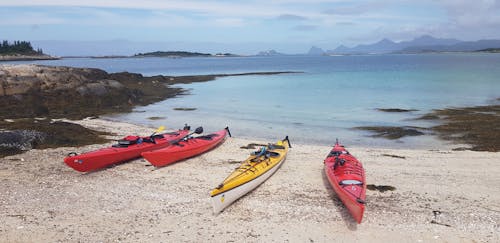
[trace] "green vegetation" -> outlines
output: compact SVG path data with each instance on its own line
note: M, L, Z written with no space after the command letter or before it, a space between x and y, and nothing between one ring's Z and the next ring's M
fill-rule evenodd
M489 48L485 49L477 50L477 52L481 52L496 53L500 53L500 48Z
M0 55L44 55L42 49L38 49L35 51L32 46L30 42L24 41L14 41L12 44L5 40L0 44Z
M176 51L155 51L157 52L139 53L134 55L134 57L208 57L212 56L211 54L201 53L196 52Z

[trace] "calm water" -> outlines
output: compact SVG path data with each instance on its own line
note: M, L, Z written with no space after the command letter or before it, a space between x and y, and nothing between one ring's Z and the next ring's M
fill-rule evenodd
M304 73L262 76L244 76L220 78L212 82L178 85L189 90L190 95L183 96L136 109L134 113L117 115L110 118L154 126L164 125L176 129L186 123L194 126L202 125L206 131L216 131L227 125L235 136L273 140L289 135L293 142L302 143L333 144L336 137L348 145L387 147L410 147L433 148L445 146L444 142L438 141L430 135L406 138L394 141L369 137L369 133L352 129L352 127L377 125L398 126L404 125L429 127L432 123L412 119L434 109L475 105L492 104L500 95L500 55L490 54L428 54L422 55L317 56L247 57L221 58L183 58L179 59L161 58L93 59L69 59L35 62L41 64L100 68L110 72L128 71L151 75L161 74L172 75L184 75L278 71L300 71ZM376 108L398 108L419 110L407 113L389 113L377 111ZM178 108L197 108L193 111L174 111ZM150 120L149 117L165 117L161 120Z

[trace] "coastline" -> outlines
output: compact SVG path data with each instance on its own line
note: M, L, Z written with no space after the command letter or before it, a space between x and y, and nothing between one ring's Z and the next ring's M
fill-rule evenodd
M78 146L106 142L101 137L89 138L87 135L95 132L73 124L73 129L67 129L70 124L63 122L52 123L52 119L80 119L107 114L129 112L135 107L141 105L146 105L184 94L186 90L171 86L177 84L184 84L196 82L208 82L220 77L251 75L274 75L292 73L287 71L275 72L257 72L226 74L219 74L188 76L145 76L141 74L128 72L108 73L102 70L93 68L78 68L62 66L22 65L0 65L0 105L4 107L0 111L0 157L17 153L22 153L25 149L67 146ZM36 133L35 140L32 135L25 136L29 133Z
M247 242L280 241L365 241L376 242L399 241L458 241L495 242L500 240L498 225L500 221L500 195L494 192L500 190L498 177L500 153L465 151L398 149L376 149L346 146L348 150L362 162L367 172L367 184L396 187L394 191L367 191L367 205L363 224L356 225L329 186L323 172L323 160L329 150L330 146L297 145L292 148L285 163L269 180L218 215L213 215L210 204L209 191L227 176L236 166L236 161L243 161L252 150L239 148L248 144L274 142L255 139L228 138L220 147L203 155L156 170L141 158L89 174L81 174L64 165L63 158L68 152L83 152L100 148L106 145L90 145L76 148L66 147L40 150L34 149L22 154L0 158L0 173L4 189L0 194L0 217L4 223L0 227L0 231L5 241L117 241L126 242L149 241L180 241L203 242L207 240ZM149 134L154 128L97 119L71 121L87 128L110 133L108 139L117 139L129 134Z
M2 61L27 61L46 60L58 60L62 58L45 55L0 55L0 65Z

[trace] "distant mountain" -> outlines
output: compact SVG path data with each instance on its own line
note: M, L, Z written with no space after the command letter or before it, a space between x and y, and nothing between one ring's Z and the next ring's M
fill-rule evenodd
M415 46L420 46L441 45L453 45L462 42L462 41L455 39L448 39L436 38L429 35L424 35L416 38L411 41L405 41L398 43L401 45L406 47Z
M424 35L410 41L394 42L388 39L384 39L374 44L360 45L350 48L342 45L333 50L326 51L327 54L368 54L391 53L409 53L432 52L445 52L474 51L491 48L500 48L500 40L490 40L468 41L462 41L455 39L436 38L428 35Z
M463 52L463 51L467 52L483 50L485 49L500 48L500 40L479 40L477 41L464 41L460 42L450 45L432 45L412 46L402 49L401 52L408 53L433 52Z
M318 47L314 46L312 46L308 52L307 54L310 55L324 55L325 53L326 52L322 49Z
M366 44L358 45L354 47L350 48L343 45L340 46L333 50L329 50L328 49L327 54L355 54L378 53L385 53L392 52L399 49L398 44L388 39L384 39L374 44Z
M274 56L285 55L285 54L277 52L278 51L273 50L270 50L266 51L262 51L257 54L257 56Z

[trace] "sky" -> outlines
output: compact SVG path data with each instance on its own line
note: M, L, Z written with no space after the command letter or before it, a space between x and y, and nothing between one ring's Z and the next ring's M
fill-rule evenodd
M50 54L59 55L83 55L95 52L108 55L115 54L133 54L137 52L156 51L159 47L163 50L179 50L218 53L255 54L260 51L272 49L284 53L306 53L312 45L331 51L341 44L348 46L371 43L387 38L396 41L406 41L426 34L441 38L454 38L462 40L500 39L500 0L356 0L245 0L196 1L166 0L81 0L77 1L67 0L0 0L0 39L30 41Z

